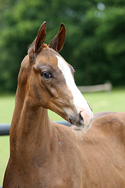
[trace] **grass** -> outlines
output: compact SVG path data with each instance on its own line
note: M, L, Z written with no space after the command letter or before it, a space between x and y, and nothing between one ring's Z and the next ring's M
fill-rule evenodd
M96 93L88 93L84 94L84 96L90 105L93 110L94 113L102 111L110 111L125 112L125 89L116 89L109 93L102 92ZM4 96L0 96L0 124L4 123L10 123L11 121L12 116L14 108L14 95L6 95ZM2 185L3 178L5 170L9 156L9 136L1 136L0 139L0 185ZM51 120L55 121L57 120L61 120L63 119L54 113L49 111L49 115Z

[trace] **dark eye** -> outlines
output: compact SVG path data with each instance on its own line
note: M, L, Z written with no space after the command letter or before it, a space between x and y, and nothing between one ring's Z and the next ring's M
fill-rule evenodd
M41 77L42 75L44 79L48 79L52 78L52 76L50 72L44 71L43 73L42 71Z

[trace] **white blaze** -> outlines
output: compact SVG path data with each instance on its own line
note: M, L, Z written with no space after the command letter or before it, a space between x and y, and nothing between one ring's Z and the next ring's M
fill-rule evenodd
M58 60L58 66L62 73L65 79L67 86L71 92L73 97L73 101L78 113L82 111L82 112L87 114L90 118L91 119L93 118L93 114L87 102L77 87L74 81L74 79L72 75L71 71L69 67L63 58L59 56L56 56Z

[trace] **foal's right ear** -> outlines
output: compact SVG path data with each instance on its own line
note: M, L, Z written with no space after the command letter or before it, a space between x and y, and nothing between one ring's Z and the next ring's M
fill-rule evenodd
M60 52L63 47L65 39L66 31L64 24L62 23L59 30L57 34L52 40L48 46L51 48L53 48L55 51Z
M42 49L43 42L45 41L46 35L46 22L47 21L43 22L44 23L40 26L37 36L33 42L30 46L30 48L28 50L29 57L32 58L35 52L36 54L38 52L41 47Z

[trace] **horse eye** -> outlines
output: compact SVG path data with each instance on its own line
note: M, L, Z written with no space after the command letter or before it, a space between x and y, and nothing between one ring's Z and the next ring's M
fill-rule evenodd
M44 79L48 79L52 78L52 76L50 72L45 71L40 75L43 76Z

